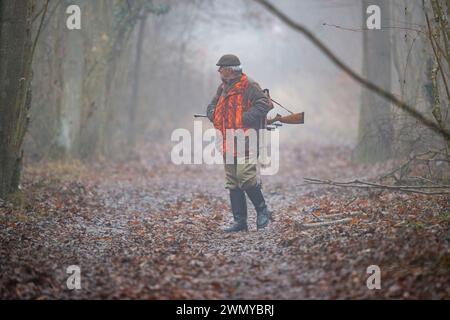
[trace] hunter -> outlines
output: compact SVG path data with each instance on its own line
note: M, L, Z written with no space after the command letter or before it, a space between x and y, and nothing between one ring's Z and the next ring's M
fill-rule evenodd
M248 161L249 157L249 151L245 150L244 163L238 162L238 156L235 142L232 150L226 146L226 131L240 129L245 133L253 129L257 131L265 127L267 113L273 108L271 101L256 82L247 77L242 71L241 63L238 57L230 53L221 57L217 64L222 82L218 89L216 94L207 108L207 115L215 128L221 132L224 140L222 151L225 160L227 153L232 153L232 161L225 161L225 188L229 189L231 206L235 224L223 231L228 232L248 231L246 193L257 211L257 229L259 230L266 227L271 219L272 214L268 209L261 190L261 184L257 166L257 162Z

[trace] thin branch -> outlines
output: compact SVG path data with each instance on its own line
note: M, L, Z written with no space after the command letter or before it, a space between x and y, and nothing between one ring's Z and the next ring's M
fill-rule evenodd
M353 199L352 199L345 204L344 203L344 207L346 207L353 203L354 201L358 199L358 197L353 197Z
M357 179L352 181L346 182L340 182L329 180L323 180L312 178L303 178L307 183L314 184L321 184L330 185L338 187L356 188L360 188L371 189L369 188L391 190L412 193L416 193L428 195L439 195L450 194L450 192L444 191L435 192L431 191L422 191L425 189L439 189L450 190L450 185L444 185L422 186L398 186L377 184L358 180Z
M395 173L402 170L407 167L414 162L418 161L429 162L429 161L436 162L440 161L444 162L448 162L446 153L444 151L447 149L445 148L437 150L438 149L431 149L425 152L420 153L411 155L410 154L407 161L399 165L393 169L388 173L378 177L377 180L380 181L384 180L385 178L392 177L398 182L401 180L404 181L400 176L400 180L396 177ZM434 182L423 177L409 177L418 180L422 180L433 183ZM441 155L446 157L445 159L440 158L436 160L437 155ZM429 157L423 158L425 156Z
M44 24L42 28L42 30L46 30L45 29L52 19L51 18L54 14L61 3L61 1L57 1L53 7L47 15L47 20Z
M33 43L31 54L31 59L30 64L34 56L35 51L40 34L42 29L43 23L45 18L49 3L50 0L47 0L44 7L40 23L36 36Z
M343 27L338 25L332 24L324 23L321 25L326 26L333 27L339 29L347 31L358 32L369 31L372 29L366 28L353 28ZM405 27L391 26L385 26L387 27L383 27L383 29L398 29L402 30L413 31L419 33L425 33L423 30Z
M384 188L403 189L450 189L450 185L441 185L421 186L411 186L407 185L399 186L395 186L379 184L368 182L363 181L356 179L352 181L344 182L340 182L329 180L323 180L312 178L304 178L305 181L309 181L315 183L329 183L339 185L364 184L362 185L364 185L380 187Z
M359 75L338 58L334 54L327 46L323 43L307 28L295 22L266 0L254 0L280 19L290 27L304 35L329 58L332 62L356 81L365 87L388 100L398 107L406 112L429 128L447 139L450 139L450 131L440 127L433 121L428 119L408 104L400 100L391 93L381 88Z
M416 41L419 36L419 34L417 34L414 38L408 51L406 61L403 72L403 80L401 85L402 89L402 99L403 97L403 93L405 89L406 81L406 75L407 69L412 51L413 48Z
M31 20L32 25L36 20L42 13L42 12L46 11L46 4L44 4L41 8Z
M329 221L314 223L300 224L301 227L308 228L312 228L317 227L326 226L344 223L352 222L353 219L351 218L345 218L343 219Z

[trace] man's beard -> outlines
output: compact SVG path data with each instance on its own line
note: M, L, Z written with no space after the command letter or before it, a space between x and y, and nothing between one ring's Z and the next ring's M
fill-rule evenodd
M241 77L241 74L234 74L228 77L228 78L223 76L222 74L221 77L222 82L227 83L228 83L236 79L237 78Z

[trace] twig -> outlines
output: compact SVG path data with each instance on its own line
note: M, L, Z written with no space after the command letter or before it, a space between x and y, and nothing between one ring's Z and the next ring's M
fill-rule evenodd
M300 224L301 227L308 228L312 228L316 227L327 226L336 224L347 223L352 221L354 219L350 218L346 218L337 220L321 222L316 223Z
M425 181L431 183L433 183L433 181L424 177L421 177L411 176L408 178L415 180L413 179L418 180Z
M337 25L333 24L323 23L324 26L334 27L335 28L347 31L359 32L366 31L371 31L371 29L367 28L352 28L344 27ZM393 26L384 26L383 29L397 29L410 31L414 31L418 33L425 33L423 30L405 27Z
M352 203L358 198L356 197L353 198L353 199L345 204L343 205L346 207L350 205Z
M377 178L378 182L388 177L392 177L398 182L405 179L400 178L400 181L395 175L395 173L410 165L412 162L417 161L438 161L434 159L436 156L441 155L447 156L444 151L445 151L445 147L441 149L431 149L425 152L413 155L409 155L408 160L392 170L392 171ZM432 182L431 180L423 178L420 179L426 180L430 182ZM428 155L430 155L429 158L421 158ZM441 161L447 162L449 160L442 159Z
M43 10L41 19L38 30L33 43L32 48L31 55L31 59L30 64L31 64L37 44L42 28L43 24L45 18L49 3L50 0L47 0L46 2Z
M357 179L351 181L345 182L341 182L329 180L323 180L312 178L304 178L304 180L305 180L312 183L322 184L326 184L339 185L337 186L344 185L362 184L364 185L377 187L388 188L392 188L399 189L397 188L406 189L410 188L413 189L450 189L450 185L442 185L420 186L411 186L407 185L401 186L395 185L386 185L373 183L369 182L361 181Z
M362 211L362 212L357 211L359 212L344 213L328 214L327 214L322 217L325 219L330 219L338 217L347 216L355 216L363 214L368 214Z
M385 189L399 191L411 193L416 193L428 195L439 195L450 194L450 192L442 191L437 192L423 191L421 190L428 189L446 189L450 190L450 186L448 185L419 186L402 186L384 185L367 182L356 180L351 181L347 182L340 182L328 180L323 180L311 178L304 178L305 181L312 184L325 184L339 187L358 188L364 188L368 189L372 188L381 189Z
M42 12L46 10L46 5L44 4L41 8L31 20L32 25L41 14Z
M450 185L440 185L422 186L407 186L409 185L401 186L396 186L384 185L367 182L360 181L358 180L354 180L358 183L373 186L388 188L392 188L411 189L450 189Z

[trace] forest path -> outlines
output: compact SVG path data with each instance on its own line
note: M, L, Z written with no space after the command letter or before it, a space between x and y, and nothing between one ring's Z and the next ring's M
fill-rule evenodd
M30 167L25 174L24 185L30 203L21 210L13 210L8 204L0 203L2 269L0 283L0 297L5 298L112 298L161 299L275 299L416 297L449 298L449 277L449 199L437 196L423 196L299 186L304 176L324 178L360 177L369 173L364 166L356 166L350 159L350 150L346 148L301 149L292 149L285 155L279 175L263 177L265 197L276 218L266 230L256 231L254 209L249 212L250 231L227 235L221 230L232 222L227 193L223 186L223 169L200 166L174 166L165 160L143 157L122 165L82 167L61 164L50 167ZM368 290L366 268L371 265L379 265L382 271L382 290ZM81 290L68 291L66 268L74 264L81 268ZM333 219L351 217L351 222L307 229L300 227L303 222L315 222L328 216ZM310 215L313 209L319 218Z

